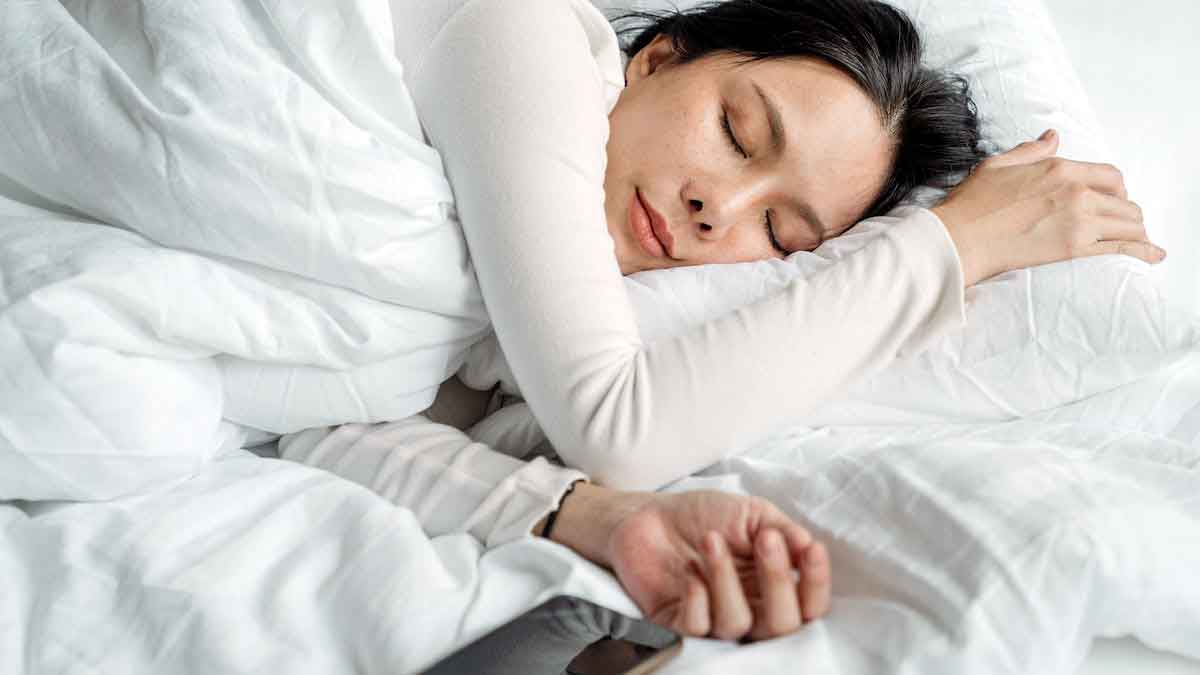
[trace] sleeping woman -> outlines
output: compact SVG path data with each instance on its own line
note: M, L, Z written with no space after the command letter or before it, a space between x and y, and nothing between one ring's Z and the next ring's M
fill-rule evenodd
M901 12L872 0L732 0L678 13L629 15L642 27L623 55L610 22L586 0L392 0L396 49L429 143L441 153L493 329L529 408L564 464L512 458L423 416L388 424L311 430L284 437L280 454L355 478L416 512L431 535L467 529L490 547L530 534L548 536L611 568L650 621L689 635L756 640L786 634L828 611L831 573L827 551L793 519L765 501L718 493L648 493L764 436L840 389L963 324L965 287L1004 271L1088 255L1123 253L1154 263L1161 260L1115 167L1060 159L1053 132L989 158L980 147L979 124L963 80L922 67L919 33ZM934 209L905 206L893 228L812 279L670 339L643 343L621 277L642 270L766 259L812 249L867 217L888 213L917 185L955 187Z

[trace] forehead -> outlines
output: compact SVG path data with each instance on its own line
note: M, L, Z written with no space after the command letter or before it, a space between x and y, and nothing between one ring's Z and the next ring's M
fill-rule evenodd
M785 155L779 159L780 168L795 180L796 190L811 200L830 226L842 229L851 225L874 197L887 177L893 143L881 125L879 109L848 74L821 59L806 57L773 58L750 62L740 61L739 56L723 56L725 61L712 63L721 94L733 106L748 133L759 146L765 145L769 132L765 110L756 88L760 89L779 106L787 140Z

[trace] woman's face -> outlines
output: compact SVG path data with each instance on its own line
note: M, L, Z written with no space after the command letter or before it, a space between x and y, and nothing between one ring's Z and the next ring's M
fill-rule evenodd
M752 261L813 248L851 227L870 204L887 178L892 143L882 128L876 108L848 75L817 58L768 59L737 65L737 56L721 51L682 65L662 34L630 60L626 73L627 85L610 115L605 192L606 217L622 273L700 264ZM653 228L642 203L661 217ZM729 138L724 123L726 117L736 143Z

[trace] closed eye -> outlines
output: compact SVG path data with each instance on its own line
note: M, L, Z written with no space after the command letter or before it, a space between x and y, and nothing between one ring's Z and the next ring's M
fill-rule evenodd
M786 256L790 254L791 252L784 248L776 238L770 218L770 213L768 210L764 215L765 226L768 237L773 248Z
M734 135L727 111L723 111L722 118L722 126L729 141L732 147L745 158L749 157ZM785 255L790 254L778 241L775 235L771 221L769 211L764 212L764 221L765 229L771 245L775 250Z
M734 149L744 157L748 159L748 155L744 150L734 135L727 112L723 112L722 119L722 125L727 137Z

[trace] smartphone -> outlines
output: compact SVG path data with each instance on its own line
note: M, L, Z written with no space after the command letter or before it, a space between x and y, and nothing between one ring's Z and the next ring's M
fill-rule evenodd
M651 675L679 654L682 649L682 639L677 633L669 644L658 647L640 645L624 640L603 640L587 647L568 667L566 672L570 675L607 675L619 673L625 675Z
M640 622L626 636L643 642L651 642L656 646L647 646L627 640L602 639L596 643L594 636L582 635L574 642L569 635L564 636L561 618L564 612L590 613L611 611L580 599L568 596L558 596L521 615L446 657L424 672L428 675L444 675L473 673L519 673L526 675L566 672L581 675L609 675L620 673L627 675L650 675L679 654L682 648L681 636L651 624ZM577 623L581 625L596 625L594 614Z

